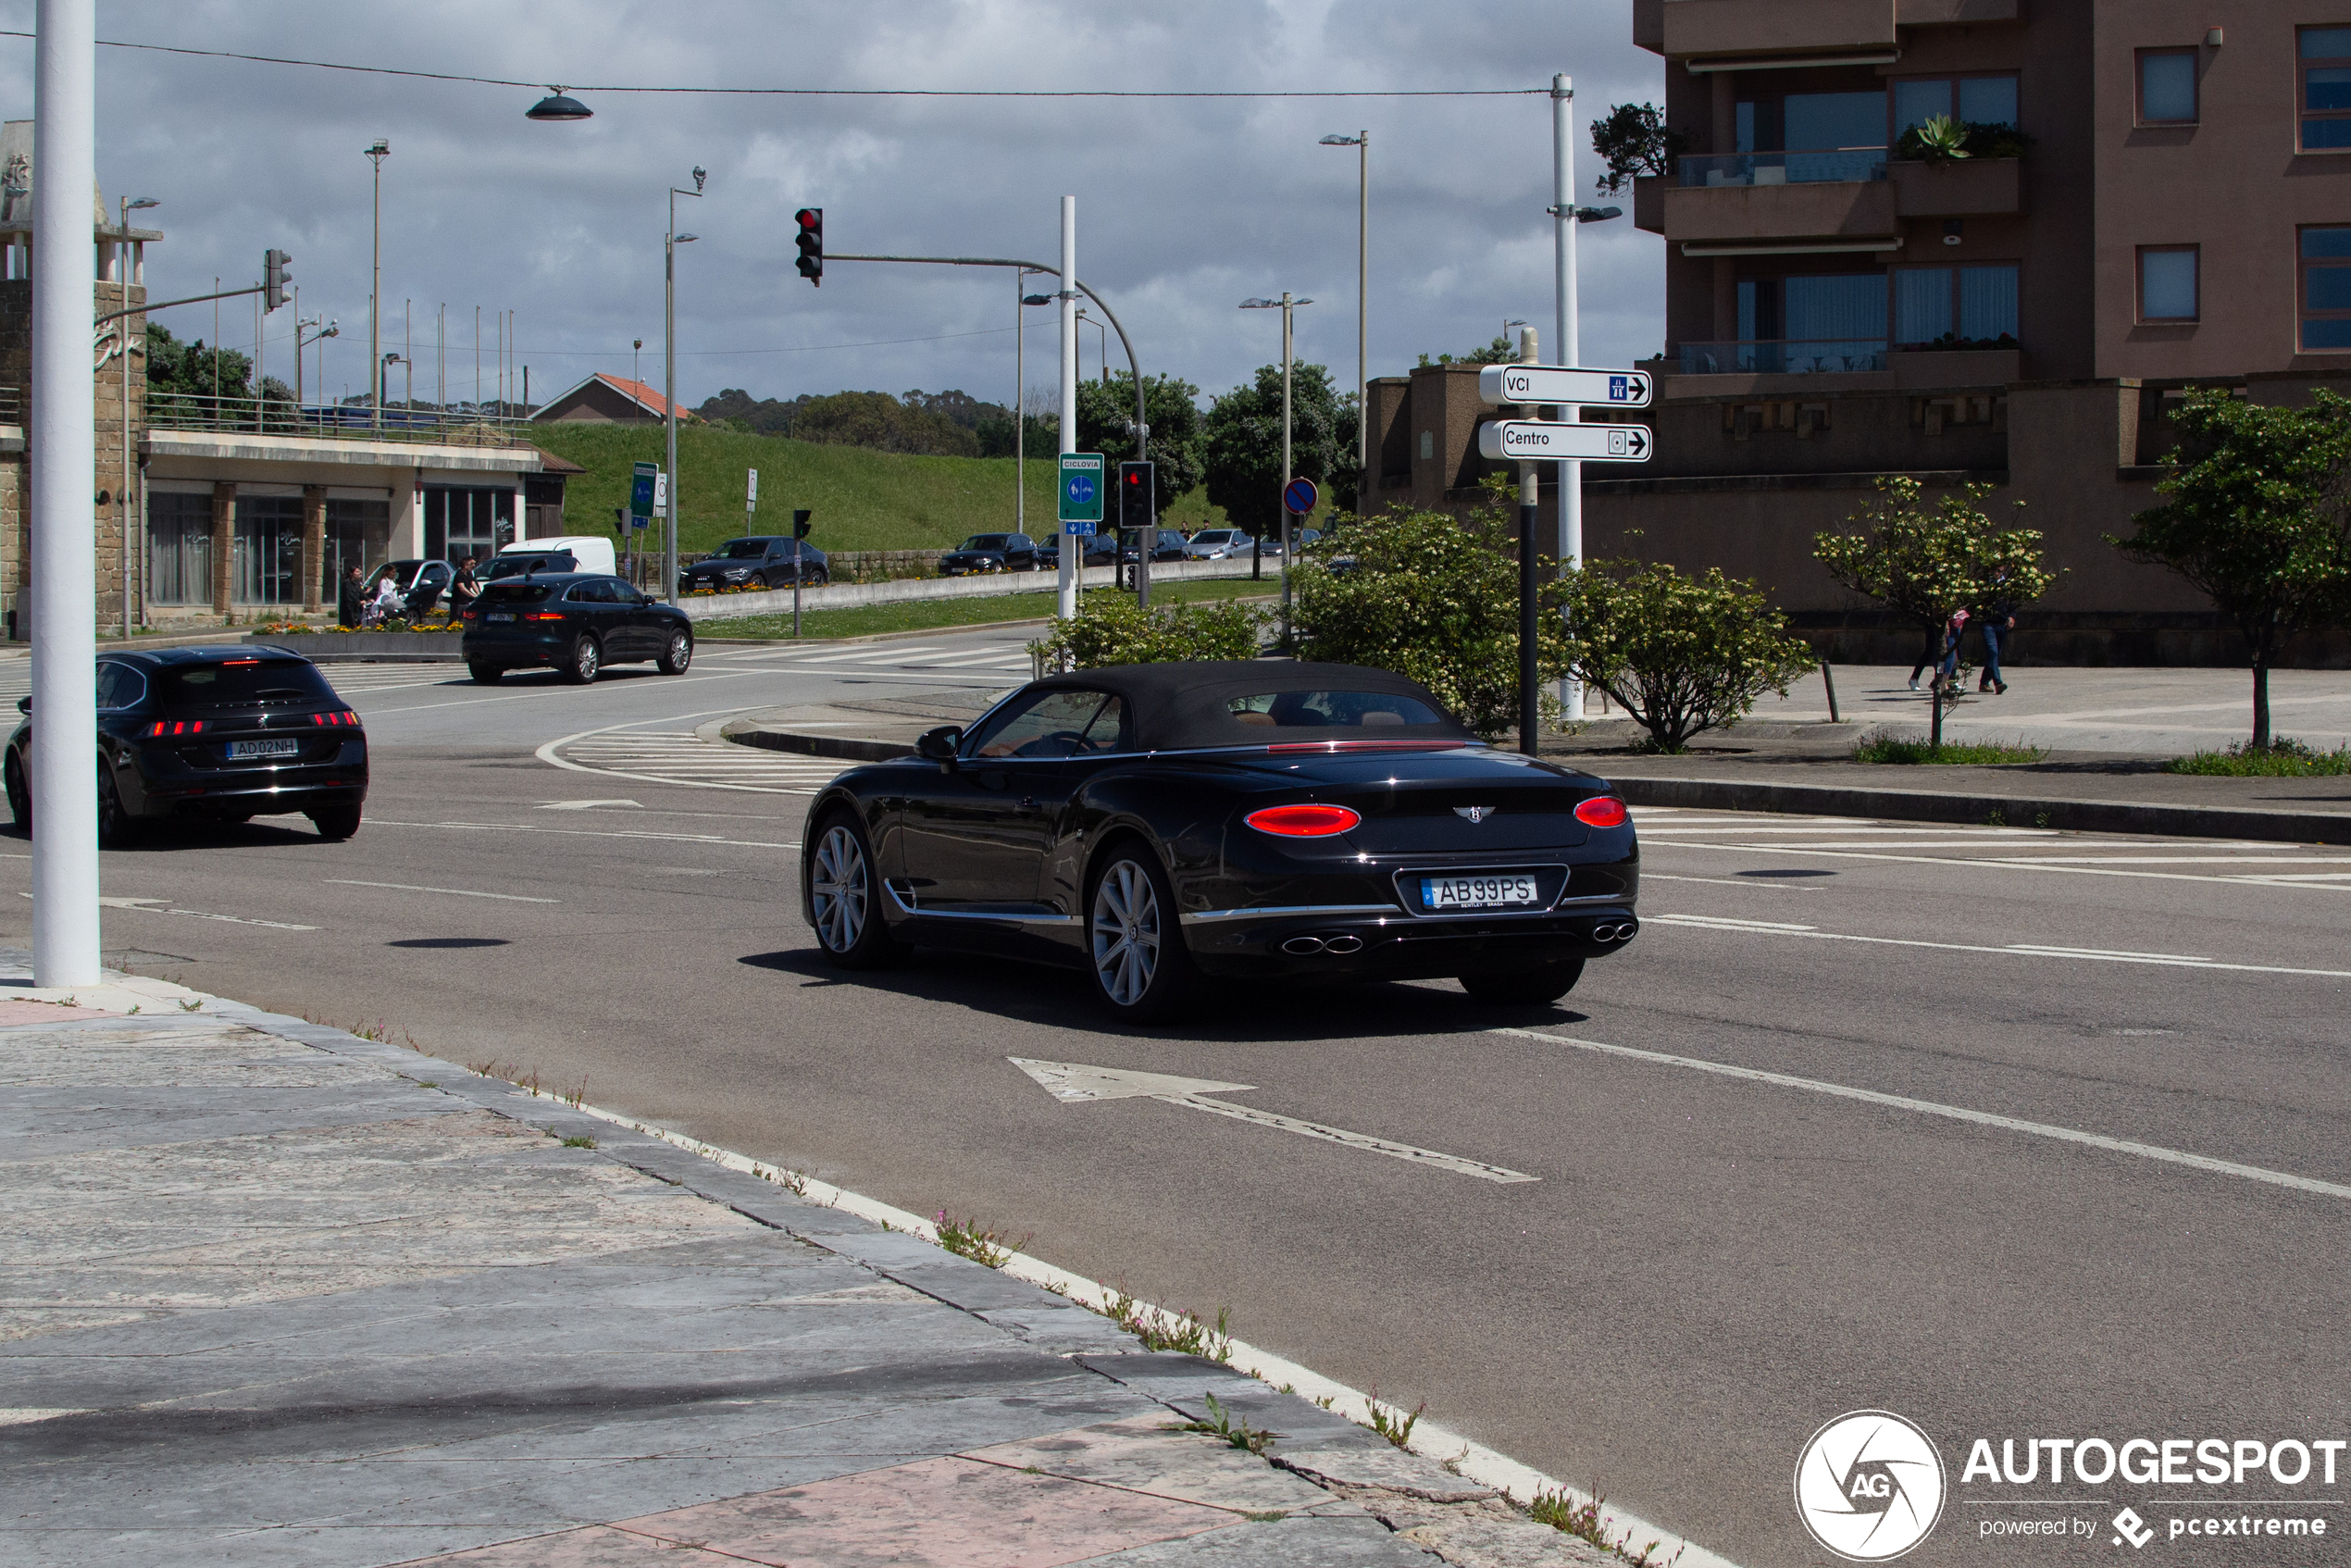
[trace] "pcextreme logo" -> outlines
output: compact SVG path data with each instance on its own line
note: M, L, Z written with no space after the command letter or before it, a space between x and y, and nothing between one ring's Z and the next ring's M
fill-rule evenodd
M1794 1491L1797 1512L1808 1531L1826 1550L1849 1561L1872 1563L1899 1557L1928 1537L1941 1514L1946 1494L1946 1476L1939 1452L1922 1430L1904 1417L1885 1411L1866 1410L1847 1413L1825 1424L1803 1445L1795 1472Z

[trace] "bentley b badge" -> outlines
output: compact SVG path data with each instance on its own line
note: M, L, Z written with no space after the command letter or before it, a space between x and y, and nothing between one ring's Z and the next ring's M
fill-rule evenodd
M1484 805L1474 805L1453 808L1455 815L1464 817L1473 824L1477 824L1483 821L1485 817L1493 814L1496 808Z

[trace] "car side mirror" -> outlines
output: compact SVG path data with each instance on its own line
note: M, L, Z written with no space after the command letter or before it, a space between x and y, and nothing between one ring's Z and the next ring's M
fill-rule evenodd
M955 761L964 732L960 727L945 726L927 730L917 740L916 753L923 759L951 765Z
M19 699L17 704L18 711L21 714L29 715L31 709L31 699L29 695Z

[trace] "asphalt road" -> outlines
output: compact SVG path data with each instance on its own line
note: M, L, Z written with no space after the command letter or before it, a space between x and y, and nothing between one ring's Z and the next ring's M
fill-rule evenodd
M1788 1500L1797 1450L1822 1421L1859 1407L1898 1411L1937 1438L1952 1484L1943 1524L1909 1561L2109 1551L2104 1517L2200 1488L1960 1484L1972 1437L2351 1437L2351 1368L2340 1351L2351 1180L2345 1002L2351 997L2351 853L2273 846L1686 813L1644 814L1645 933L1558 1007L1498 1014L1440 982L1332 992L1237 987L1213 1017L1162 1034L1101 1027L1076 977L935 954L872 977L828 972L796 912L797 845L808 793L833 765L698 740L695 728L750 707L1007 685L1026 678L1023 633L980 632L782 655L709 649L682 678L619 671L587 691L520 678L489 690L406 666L330 671L369 725L375 767L367 826L348 844L320 843L297 818L157 841L104 856L107 947L129 967L516 1074L911 1209L980 1218L1045 1259L1169 1305L1229 1309L1236 1335L1409 1406L1750 1566L1822 1562ZM1009 1064L1010 1055L1251 1085L1221 1100L1495 1164L1540 1178L1499 1184L1148 1099L1064 1104ZM1984 1520L2047 1516L2055 1500L2102 1522L2095 1541L1979 1543ZM2336 1487L2220 1488L2222 1500L2332 1500L2335 1531L2351 1530L2351 1473ZM0 888L30 887L22 839L0 846ZM2267 1561L2261 1549L2174 1544L2187 1560ZM0 909L0 940L28 940L30 903Z

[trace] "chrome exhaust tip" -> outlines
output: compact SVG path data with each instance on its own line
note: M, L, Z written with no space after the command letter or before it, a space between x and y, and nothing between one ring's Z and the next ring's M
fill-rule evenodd
M1285 940L1281 945L1281 951L1287 954L1302 956L1324 951L1325 943L1322 938L1312 936L1299 936Z
M1363 944L1360 939L1350 935L1341 935L1328 940L1324 945L1325 951L1336 954L1349 954L1360 951Z

